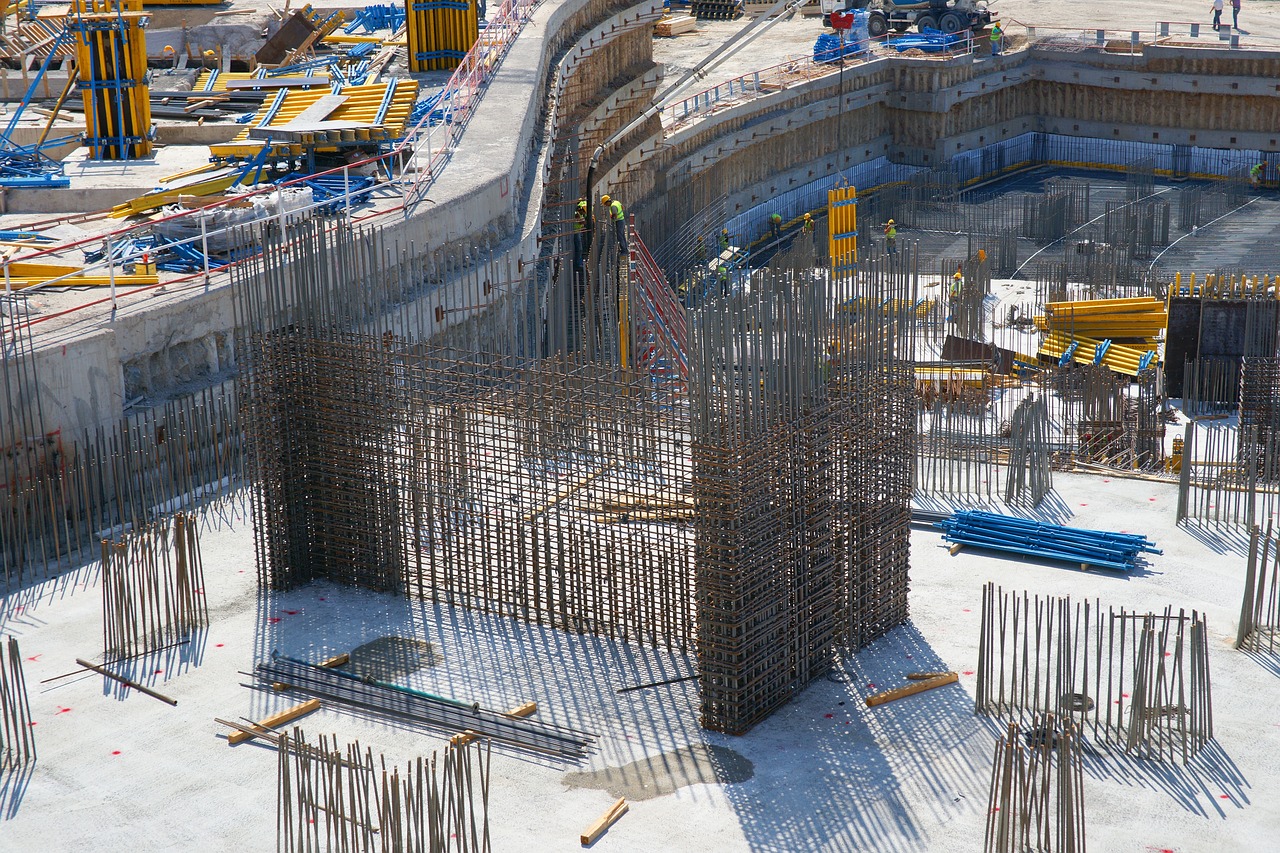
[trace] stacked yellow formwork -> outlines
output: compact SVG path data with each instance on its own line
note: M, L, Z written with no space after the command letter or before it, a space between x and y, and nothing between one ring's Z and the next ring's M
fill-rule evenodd
M385 83L344 87L340 94L345 100L323 119L295 132L289 124L322 98L332 96L328 89L281 90L274 97L268 98L248 126L229 142L210 146L211 155L222 159L249 159L260 155L265 144L271 144L270 156L298 156L308 149L319 151L333 150L341 143L369 143L388 142L402 137L417 94L417 83L411 80L394 79ZM261 137L276 134L267 141Z
M857 260L857 246L856 187L840 187L828 191L828 227L829 253L833 273L850 272L856 268Z
M141 0L74 0L68 18L76 37L77 65L86 121L86 141L96 159L131 159L145 156L151 152L151 122L145 37L143 31L148 15L141 9Z
M409 71L414 72L451 69L457 67L479 37L479 15L475 0L405 0Z
M1042 331L1056 331L1102 339L1141 340L1154 343L1167 324L1168 314L1164 302L1156 297L1142 297L1127 299L1109 299L1047 303L1044 315L1034 317L1036 324Z
M1166 308L1170 299L1177 297L1197 297L1209 299L1248 299L1271 296L1280 301L1280 276L1257 275L1249 276L1231 276L1208 274L1197 281L1197 276L1193 273L1185 277L1179 272L1166 292Z
M1065 357L1079 364L1098 364L1118 373L1133 376L1154 363L1161 334L1167 325L1168 315L1164 301L1154 297L1126 298L1047 303L1044 315L1035 317L1036 326L1047 333L1039 351L1041 356L1061 360Z

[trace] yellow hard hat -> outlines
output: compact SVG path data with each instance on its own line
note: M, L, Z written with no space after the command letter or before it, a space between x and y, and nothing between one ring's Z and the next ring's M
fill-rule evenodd
M611 200L611 196L605 194L601 196L601 203L608 204Z
M163 49L163 53L175 53L175 48L171 45L165 45Z
M811 219L811 214L809 213L805 213L803 217L806 221L807 220Z
M210 49L206 49L204 52L204 56L215 56L216 54L214 50Z
M887 224L891 225L895 224L895 221L893 219L889 219L887 223Z

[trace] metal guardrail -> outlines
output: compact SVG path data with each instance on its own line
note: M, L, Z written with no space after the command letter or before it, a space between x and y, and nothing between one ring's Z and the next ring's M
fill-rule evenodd
M386 153L289 182L259 189L216 203L69 242L41 248L9 258L2 263L6 298L12 298L9 270L12 263L51 262L71 252L105 245L104 260L79 266L76 272L27 288L22 292L53 286L72 277L97 270L111 279L110 296L29 320L22 325L28 327L109 303L114 311L120 298L146 293L159 288L202 281L208 290L216 273L227 271L230 265L210 265L207 250L209 238L245 227L242 223L223 229L208 230L204 223L205 211L301 186L318 177L342 177L347 190L342 197L343 225L401 213L406 219L420 203L452 155L487 86L522 29L542 0L504 0L437 98L440 111L432 110ZM200 234L186 239L166 241L166 245L204 249L204 270L133 289L118 295L114 280L116 267L143 259L143 251L112 257L112 248L136 238L150 237L155 224L194 216L200 217ZM351 190L351 170L371 165L385 172L391 180L362 190ZM400 203L356 218L352 212L356 206L398 190ZM315 213L334 204L334 199L324 199L303 207L280 212L279 219ZM268 224L271 218L257 222Z

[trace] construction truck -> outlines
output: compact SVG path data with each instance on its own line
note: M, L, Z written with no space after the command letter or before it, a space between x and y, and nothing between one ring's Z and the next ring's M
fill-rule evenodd
M821 0L824 26L830 26L831 13L868 9L868 33L873 38L885 35L891 29L902 34L915 26L920 32L930 29L953 33L968 29L978 30L989 26L998 16L987 8L986 0L923 0L923 2L899 3L894 0Z

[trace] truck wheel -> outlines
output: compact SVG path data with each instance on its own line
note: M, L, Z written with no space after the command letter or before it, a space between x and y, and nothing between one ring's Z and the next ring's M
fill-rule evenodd
M938 21L931 15L926 15L919 16L916 21L919 32L923 33L927 29L932 29L936 30L938 27Z
M892 28L899 33L903 33L908 31L911 23L903 21L894 21L892 24Z
M872 13L868 19L868 35L873 38L878 38L885 35L888 29L888 25L886 19L883 15Z
M949 34L957 32L964 28L964 23L960 16L954 12L948 12L941 17L939 24L939 28L944 32Z

